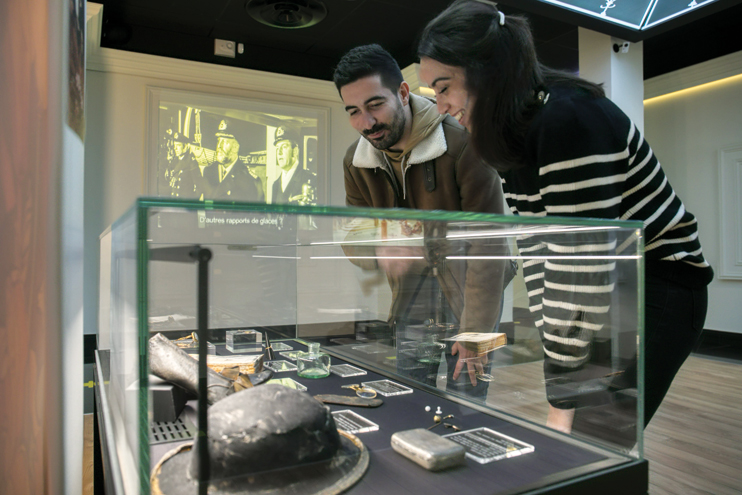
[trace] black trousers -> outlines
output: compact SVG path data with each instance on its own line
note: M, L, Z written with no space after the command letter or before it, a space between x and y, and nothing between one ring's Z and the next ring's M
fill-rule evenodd
M644 397L643 426L647 426L667 393L678 371L696 345L703 330L708 304L708 288L692 288L647 274L645 280ZM592 397L592 404L585 404L585 397L578 397L575 402L577 406L572 430L586 435L630 448L636 441L638 405L635 394L629 393L637 388L638 378L638 361L635 355L620 374L606 383L606 388Z
M647 275L645 289L645 324L644 427L648 424L668 391L675 376L699 340L705 321L708 305L708 287L694 289L656 277ZM625 373L625 379L637 383L637 365L635 361L630 364Z

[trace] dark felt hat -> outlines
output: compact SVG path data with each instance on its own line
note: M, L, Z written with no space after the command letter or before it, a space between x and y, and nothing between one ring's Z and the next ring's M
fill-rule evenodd
M307 394L278 385L269 384L242 391L220 401L209 408L209 437L207 441L210 462L211 478L208 491L210 495L247 494L276 495L286 493L314 495L334 495L348 489L362 477L369 464L369 452L357 437L337 429L329 409ZM151 493L155 495L198 495L197 468L197 451L191 443L181 445L167 453L153 469L151 477Z

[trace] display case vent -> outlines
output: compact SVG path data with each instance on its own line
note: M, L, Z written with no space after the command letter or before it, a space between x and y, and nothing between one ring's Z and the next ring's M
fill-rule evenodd
M151 444L159 444L180 441L193 440L196 429L191 423L178 417L174 422L152 422L150 429L150 440Z

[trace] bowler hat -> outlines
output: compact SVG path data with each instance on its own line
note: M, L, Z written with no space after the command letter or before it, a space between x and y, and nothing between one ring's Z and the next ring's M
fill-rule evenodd
M329 409L307 394L278 385L267 384L233 394L209 407L208 414L209 433L206 442L212 478L208 490L210 495L247 494L276 495L286 493L334 495L346 490L361 478L368 466L369 456L367 449L357 437L337 429ZM198 495L198 454L192 443L186 443L172 450L163 457L153 469L150 481L152 495Z

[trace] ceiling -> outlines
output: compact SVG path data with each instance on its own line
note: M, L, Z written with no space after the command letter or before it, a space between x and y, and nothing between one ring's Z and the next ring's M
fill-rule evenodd
M346 51L361 44L379 43L391 53L403 68L416 61L415 51L417 37L427 23L449 4L451 0L323 0L327 8L327 16L316 25L301 29L280 29L261 24L250 16L246 9L247 0L98 0L104 5L101 46L174 58L329 80L336 62ZM644 76L649 78L727 54L742 50L742 38L739 34L739 26L742 19L742 2L644 41ZM547 65L576 72L578 67L578 38L576 25L533 14L526 14L531 22L540 58ZM244 53L231 58L214 55L214 39L222 39L244 44ZM506 15L524 13L508 6L501 6Z

